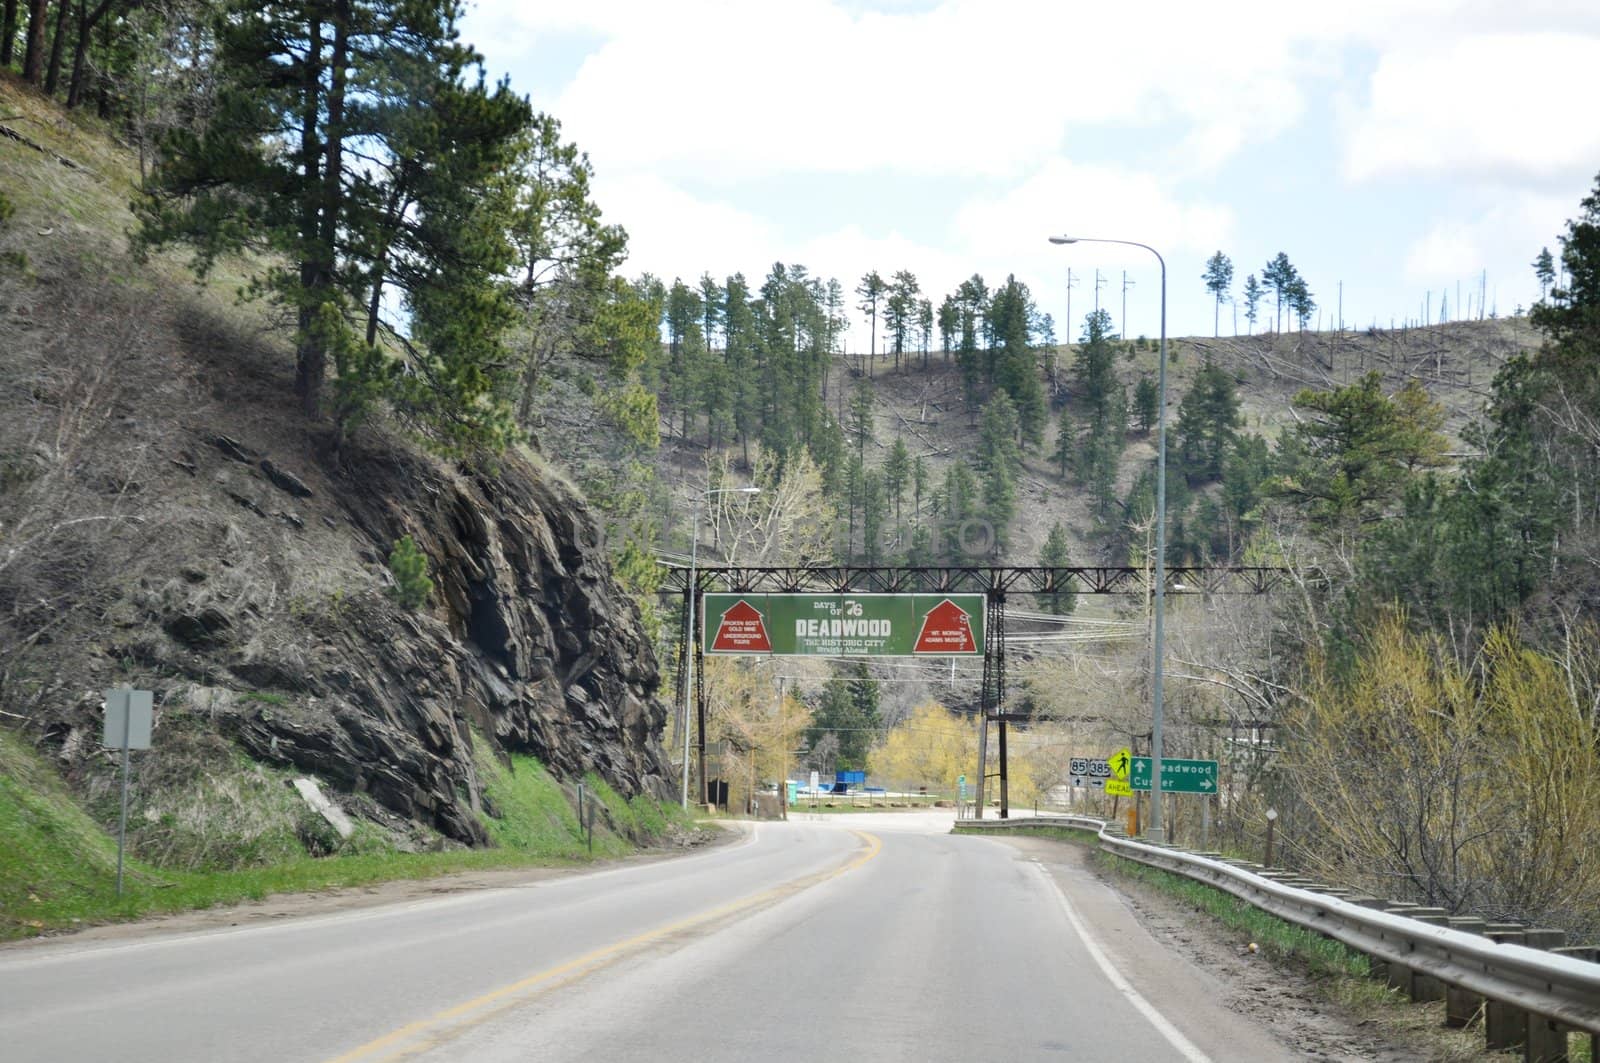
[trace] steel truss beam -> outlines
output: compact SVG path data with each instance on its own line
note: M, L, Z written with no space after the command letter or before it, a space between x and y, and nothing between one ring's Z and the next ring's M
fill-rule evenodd
M695 578L698 591L723 590L734 592L765 593L1011 593L1144 594L1150 589L1151 569L1145 568L1106 566L1039 567L1035 566L845 566L743 566L697 567ZM1279 588L1288 578L1288 569L1257 566L1169 566L1166 570L1166 594L1264 594ZM667 565L660 594L683 594L688 590L689 572L686 566Z

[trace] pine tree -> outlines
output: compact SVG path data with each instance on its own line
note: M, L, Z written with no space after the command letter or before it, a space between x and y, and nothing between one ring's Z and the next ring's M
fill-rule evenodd
M1299 273L1288 259L1285 253L1280 252L1263 268L1262 278L1275 294L1275 331L1282 331L1282 310L1285 304L1289 302L1290 295Z
M1545 245L1532 264L1535 274L1540 286L1540 302L1543 302L1555 279L1554 261L1549 248Z
M1042 547L1038 562L1041 567L1052 568L1066 568L1070 563L1070 549L1065 530L1060 522L1054 522ZM1045 609L1056 615L1069 615L1075 611L1078 597L1074 589L1058 589L1043 596Z
M961 315L956 295L946 295L939 307L937 317L942 349L948 362L955 349L957 338L960 334Z
M927 487L929 474L923 458L919 455L913 461L911 471L911 479L914 497L914 517L920 522L923 498Z
M1208 358L1181 403L1176 431L1178 464L1190 485L1218 480L1223 477L1224 465L1241 425L1239 403L1232 376L1215 365Z
M1288 303L1301 331L1303 331L1310 318L1315 311L1317 305L1305 280L1297 274L1291 281L1286 292Z
M983 361L979 344L989 303L988 291L982 277L975 274L959 286L956 295L958 315L958 336L957 359L962 375L965 402L970 412L977 409L983 385Z
M1233 263L1219 250L1206 262L1206 271L1203 276L1206 288L1214 295L1214 336L1219 335L1219 324L1220 304L1226 296L1231 285L1233 274Z
M901 270L896 272L888 289L885 305L885 324L894 356L896 369L900 368L902 356L908 354L908 341L920 310L920 289L916 276L908 271Z
M1159 412L1159 394L1157 384L1149 374L1142 374L1135 389L1133 404L1133 419L1142 433L1148 434L1157 421Z
M202 128L172 135L139 209L141 249L179 241L195 247L197 268L208 269L220 255L247 249L273 263L251 285L292 311L296 321L296 391L308 416L320 415L329 360L341 385L340 427L360 416L362 401L393 386L397 401L440 433L451 448L503 444L510 436L510 414L502 399L507 358L501 338L514 313L502 279L514 261L506 234L514 185L508 179L518 139L533 118L527 104L502 84L493 88L465 76L480 58L456 40L457 3L397 0L232 0L220 17L215 59L216 101ZM357 295L385 282L400 288L413 325L407 374L395 373L385 354L359 338Z
M1280 446L1280 474L1271 485L1273 493L1301 507L1315 527L1344 532L1389 514L1412 480L1424 470L1444 464L1446 439L1442 434L1443 411L1414 380L1391 397L1384 394L1381 373L1371 372L1353 384L1326 392L1301 391L1293 401L1302 416Z
M589 190L593 169L574 143L562 140L560 123L548 115L536 115L519 140L516 160L517 182L508 233L516 258L513 270L514 297L521 315L517 347L524 352L517 420L527 428L534 423L534 403L546 368L562 355L587 356L589 348L574 341L614 298L617 291L607 282L622 261L627 239L620 227L605 224ZM367 296L367 343L377 341L388 260L380 255ZM403 210L399 199L390 209Z
M1247 278L1243 288L1246 307L1246 317L1250 327L1250 334L1253 334L1253 328L1258 316L1258 305L1264 294L1264 290L1254 274L1250 274Z
M1103 309L1086 315L1082 341L1075 355L1072 370L1074 396L1091 416L1103 415L1117 385L1114 342L1117 337L1111 330L1112 320L1109 312Z
M865 662L860 662L824 684L822 696L812 714L812 726L806 731L807 744L815 747L825 735L833 734L839 743L836 770L859 770L865 767L867 755L873 746L880 723L879 690Z
M920 336L923 370L929 368L929 358L934 326L934 309L930 299L922 298L918 304L918 325Z
M889 512L889 504L883 474L878 470L872 470L865 473L862 486L862 504L863 554L865 562L870 565L881 563L884 538L883 531Z
M750 466L749 440L760 432L760 390L756 379L759 341L755 315L751 307L748 283L742 273L736 273L725 280L723 309L724 361L728 368L732 424L741 447L744 464Z
M870 318L868 377L872 375L876 349L876 329L880 305L889 287L880 274L874 270L863 276L855 292L861 301L858 305L858 309Z
M873 419L874 397L872 384L865 378L859 378L850 399L848 430L856 451L857 459L864 461L864 449L866 444L873 440Z
M983 472L983 497L986 514L993 528L996 547L1001 550L1009 539L1009 525L1015 513L1016 481L1021 468L1021 454L1017 443L1018 421L1016 410L1005 391L999 391L984 405L980 438L979 466Z
M900 521L900 505L911 469L910 456L902 437L897 436L884 465L884 483L887 494L894 508L896 523Z
M1057 467L1060 478L1065 481L1074 464L1075 452L1075 427L1067 410L1063 409L1058 418L1056 442L1052 458Z
M942 489L947 517L951 523L958 523L977 515L978 487L971 471L965 464L957 462L948 467Z

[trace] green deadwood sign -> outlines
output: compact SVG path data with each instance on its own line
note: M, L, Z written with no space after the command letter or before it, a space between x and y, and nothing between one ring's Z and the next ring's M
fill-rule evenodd
M706 593L703 597L703 653L727 655L982 657L984 646L984 595L978 594L779 594Z

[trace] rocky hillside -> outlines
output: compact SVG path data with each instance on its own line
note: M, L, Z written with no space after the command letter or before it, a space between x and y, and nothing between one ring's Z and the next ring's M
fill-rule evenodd
M156 691L156 748L138 758L136 829L181 823L206 785L225 797L264 765L317 776L347 808L401 836L485 842L482 757L526 752L566 780L594 771L622 795L666 794L657 664L633 603L611 578L596 522L577 493L532 452L450 462L427 455L402 424L372 423L341 449L297 414L289 385L293 357L268 309L236 300L237 278L223 270L197 286L178 260L135 261L126 250L133 159L36 101L0 84L0 111L18 137L0 138L0 183L16 212L0 226L0 647L0 718L57 756L62 770L91 800L105 793L114 770L99 748L100 690L122 682ZM396 541L409 534L429 560L435 590L426 606L410 611L396 600L387 559Z

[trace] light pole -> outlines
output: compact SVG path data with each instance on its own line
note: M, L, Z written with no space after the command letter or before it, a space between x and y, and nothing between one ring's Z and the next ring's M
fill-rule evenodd
M1160 329L1158 383L1158 466L1154 571L1153 695L1152 703L1151 780L1151 815L1146 837L1157 842L1164 840L1161 794L1161 776L1163 753L1163 698L1166 498L1166 305L1166 272L1164 259L1154 248L1142 243L1117 239L1062 236L1049 236L1051 244L1068 245L1080 242L1108 243L1143 248L1156 256L1161 270Z
M685 689L682 706L683 755L681 781L681 807L687 811L688 805L690 702L693 697L694 652L696 641L695 614L698 591L696 574L698 534L701 503L712 496L726 493L758 494L761 488L754 486L705 490L697 494L692 519L692 541L688 593L688 639L685 656Z

